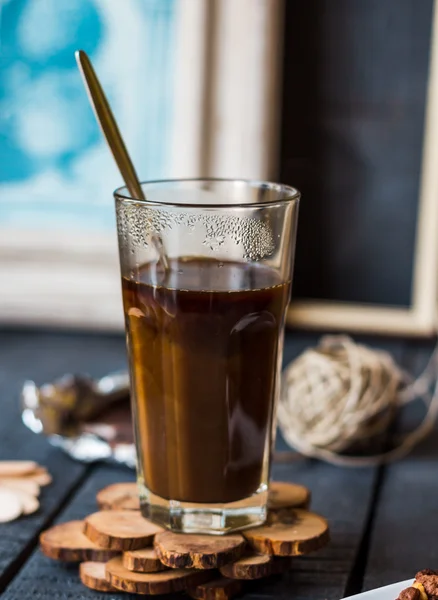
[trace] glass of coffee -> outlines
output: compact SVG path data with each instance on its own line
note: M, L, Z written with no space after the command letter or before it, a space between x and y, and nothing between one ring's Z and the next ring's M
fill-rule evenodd
M130 369L133 418L138 460L138 481L143 516L175 531L222 534L265 522L271 451L275 429L275 411L279 387L285 315L290 296L298 209L299 191L288 186L263 182L212 179L160 181L141 184L147 201L132 199L125 187L115 191L124 309Z

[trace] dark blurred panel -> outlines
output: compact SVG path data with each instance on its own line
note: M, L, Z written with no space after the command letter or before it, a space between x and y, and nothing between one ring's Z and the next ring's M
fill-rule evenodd
M388 304L406 306L410 303L428 72L433 0L286 0L281 180L302 190L294 289L294 297Z

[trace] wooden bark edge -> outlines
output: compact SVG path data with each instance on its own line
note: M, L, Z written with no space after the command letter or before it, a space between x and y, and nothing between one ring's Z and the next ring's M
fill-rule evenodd
M183 551L178 551L168 547L168 538L171 537L172 532L166 531L155 536L154 543L155 550L161 562L171 568L182 568L211 569L218 568L241 557L245 550L246 542L244 538L239 534L241 540L236 540L235 545L223 550L214 551L214 545L216 541L223 540L230 536L217 537L211 536L212 551L209 552L207 547L205 552L195 551L191 550L188 542L187 549ZM199 537L209 537L200 535ZM233 535L237 538L237 534Z
M186 593L196 600L230 600L239 594L240 594L243 588L243 584L241 580L235 579L231 579L219 576L218 578L188 589Z
M136 551L128 551L123 553L123 566L130 571L145 573L150 573L164 571L167 567L162 563L157 555L155 559L154 558L144 557L139 556Z
M198 585L207 581L212 577L212 573L207 571L202 571L190 570L185 573L181 570L181 577L174 578L175 571L165 571L158 573L135 573L123 568L122 559L119 557L107 562L105 569L107 581L116 589L131 593L150 595L173 593L182 591ZM165 579L167 572L169 578Z
M79 566L79 576L82 583L86 587L95 591L108 592L118 592L107 580L105 574L105 563L94 561L88 561L86 562L82 562ZM101 569L103 573L98 573ZM97 570L98 572L92 572Z
M274 571L274 562L272 557L267 554L259 555L264 560L259 563L252 563L251 558L259 557L254 553L245 558L245 556L237 561L232 563L229 563L220 568L220 573L225 577L230 579L245 580L252 580L259 579L270 576Z

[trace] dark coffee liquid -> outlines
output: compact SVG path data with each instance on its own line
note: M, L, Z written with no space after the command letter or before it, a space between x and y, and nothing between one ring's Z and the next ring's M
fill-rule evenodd
M262 479L270 444L271 424L277 374L279 337L282 332L285 308L289 299L290 283L281 283L277 272L266 267L201 259L171 261L165 285L156 284L164 277L151 265L143 266L136 274L136 282L123 278L123 296L135 390L136 435L145 484L154 493L167 499L203 503L224 503L240 500L255 493Z

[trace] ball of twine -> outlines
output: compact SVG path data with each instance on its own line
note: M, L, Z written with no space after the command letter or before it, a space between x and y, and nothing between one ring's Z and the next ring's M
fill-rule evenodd
M429 394L430 383L436 382L438 370L438 349L433 355L423 374L415 381L396 364L390 354L357 344L347 336L325 336L317 347L307 350L286 368L278 411L279 426L286 441L303 455L319 458L340 465L373 465L394 460L406 454L432 430L438 411L438 393L436 388L433 395ZM426 403L428 409L422 423L390 451L371 456L346 456L340 454L359 442L363 442L385 431L400 407L418 397Z

